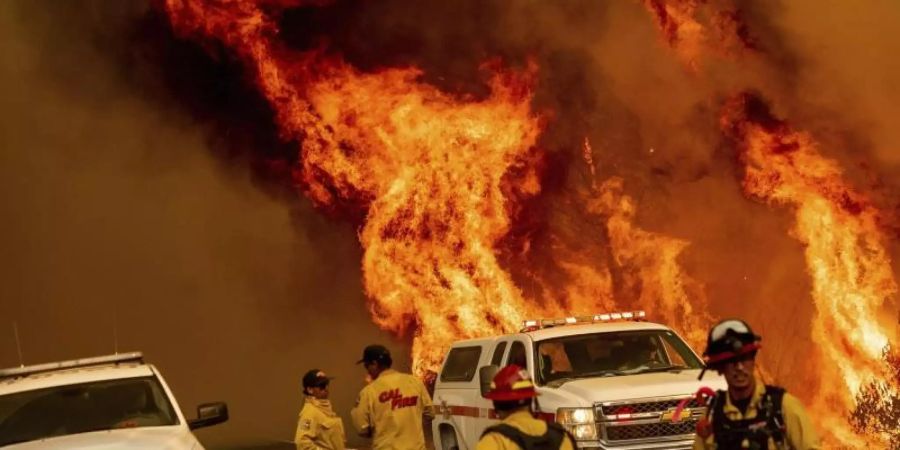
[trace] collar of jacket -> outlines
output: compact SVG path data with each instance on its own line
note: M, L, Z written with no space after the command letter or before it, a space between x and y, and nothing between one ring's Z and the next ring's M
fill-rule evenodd
M327 415L331 416L335 416L336 414L333 410L329 399L319 399L309 396L306 399L307 402L321 411Z
M757 376L755 376L755 387L745 414L742 414L740 410L732 403L730 393L726 395L726 402L723 411L728 418L733 420L748 419L755 418L758 414L758 410L761 401L766 389L763 381Z
M376 380L383 377L383 376L392 374L397 372L396 370L391 368L387 368L378 374L378 377L375 378Z

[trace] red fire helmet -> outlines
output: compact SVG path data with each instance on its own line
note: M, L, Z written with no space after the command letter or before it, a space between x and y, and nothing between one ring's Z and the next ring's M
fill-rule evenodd
M490 385L490 389L484 396L485 398L496 401L512 401L532 398L537 396L538 394L530 377L526 371L517 365L508 365L500 370L494 377Z

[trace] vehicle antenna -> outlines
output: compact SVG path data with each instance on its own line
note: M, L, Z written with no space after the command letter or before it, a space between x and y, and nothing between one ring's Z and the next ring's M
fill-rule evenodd
M117 318L117 310L114 310L113 315L113 322L114 352L117 356L118 354L118 341Z
M24 361L21 348L21 344L18 331L17 323L13 321L13 328L16 344L18 356L19 357L20 367L24 367Z

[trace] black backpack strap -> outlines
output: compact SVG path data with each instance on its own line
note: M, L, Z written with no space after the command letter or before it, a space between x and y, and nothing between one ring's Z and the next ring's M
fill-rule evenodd
M767 419L767 424L773 439L777 443L784 443L785 439L786 426L783 414L783 399L786 392L784 388L770 385L766 385L765 399L764 402L768 410L766 411Z
M721 390L717 390L715 395L712 399L706 416L711 417L714 427L718 426L721 427L725 423L726 417L724 413L724 408L726 400L727 391Z
M712 426L718 448L736 448L744 440L755 441L759 445L765 445L770 437L780 447L784 445L786 434L782 406L785 390L779 387L766 385L764 393L757 408L757 417L753 419L731 420L726 416L724 409L727 393L726 391L718 391L711 407Z
M501 435L513 442L522 450L559 450L564 439L569 438L575 449L575 441L571 434L560 425L556 423L547 422L547 430L543 435L537 436L531 436L510 425L502 423L489 427L482 432L482 437L490 433L496 433Z
M573 449L577 449L575 438L568 430L558 423L554 422L547 422L548 429L545 435L547 435L550 442L550 449L557 450L561 448L562 443L565 439L569 439Z

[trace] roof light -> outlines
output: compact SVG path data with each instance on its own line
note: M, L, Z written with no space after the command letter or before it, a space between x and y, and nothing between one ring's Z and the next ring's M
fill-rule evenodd
M602 313L589 316L573 316L562 318L553 318L524 321L522 332L527 332L534 331L539 329L565 325L586 324L616 320L640 320L646 317L645 311L627 311L623 312Z
M141 352L126 353L102 356L65 361L48 363L22 367L18 367L0 370L0 378L22 377L38 373L49 372L59 370L101 365L131 362L143 363L143 357Z

